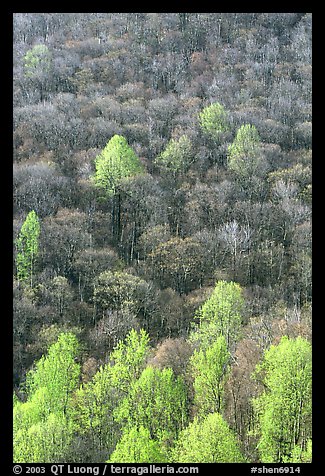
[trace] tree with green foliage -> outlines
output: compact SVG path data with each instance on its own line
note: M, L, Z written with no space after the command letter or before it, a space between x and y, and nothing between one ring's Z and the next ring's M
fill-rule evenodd
M73 431L71 419L71 398L78 385L80 374L80 364L76 362L79 350L79 345L75 336L71 333L62 333L55 344L50 346L48 353L37 362L35 368L28 373L26 381L26 389L27 399L23 403L15 397L13 410L14 432L14 462L53 462L64 459L73 435Z
M227 348L227 344L224 336L221 334L211 346L204 350L195 350L190 360L190 364L191 372L194 378L194 403L200 415L209 413L220 412L223 405L223 386L230 358L230 354Z
M181 377L175 377L171 368L166 368L162 370L155 368L147 367L142 373L138 380L131 385L128 396L122 402L116 413L116 417L123 423L131 428L143 426L149 430L150 437L161 442L165 442L176 437L179 431L184 428L187 422L187 397L185 385Z
M95 185L101 189L103 189L108 196L115 194L121 181L124 179L144 172L144 168L139 159L133 150L128 144L126 139L122 136L118 135L114 135L109 141L105 147L95 160L96 172L94 178Z
M28 398L32 399L35 393L41 388L47 388L47 396L46 405L49 411L59 413L67 411L68 400L72 393L77 387L80 375L80 364L76 362L79 351L79 344L77 339L73 333L61 333L58 338L57 342L50 346L48 353L37 362L34 369L29 372L26 379L26 385Z
M18 236L15 242L17 252L16 257L17 281L29 283L33 287L33 280L35 264L39 250L39 246L40 224L39 219L35 211L33 209L27 216L22 226Z
M118 438L116 434L119 428L116 424L112 415L118 401L118 397L112 384L111 378L110 365L100 367L91 381L86 384L81 385L75 393L72 410L72 417L76 434L86 442L87 453L84 455L89 459L100 460L108 451L112 451Z
M308 463L312 462L312 440L310 437L306 442L303 447L300 445L295 445L291 453L291 457L288 459L284 459L285 464L286 463Z
M246 462L241 453L235 436L219 413L211 413L202 419L194 418L194 421L189 424L188 427L181 432L177 441L173 453L173 462L178 463L233 463Z
M199 320L199 324L194 326L190 339L193 343L198 342L202 348L206 348L210 346L219 335L223 335L226 341L228 350L238 340L242 323L244 306L244 301L242 289L240 285L232 281L228 282L222 280L217 282L212 294L202 306L196 314L196 316Z
M311 435L311 414L312 360L311 345L306 339L299 336L295 340L283 335L278 345L272 345L265 351L263 362L256 367L255 378L261 381L265 389L261 395L253 400L253 405L257 422L257 433L259 437L258 449L261 461L265 462L280 463L288 461L299 462L308 455Z
M186 135L182 135L177 139L171 139L168 143L164 151L156 158L155 162L160 169L170 172L175 175L186 172L189 168L194 160L194 156L193 147L190 139Z
M139 377L144 368L145 363L149 356L150 349L149 342L149 335L145 330L141 329L137 332L136 330L132 329L123 341L121 339L110 355L112 384L125 394L127 394L131 384Z
M250 124L243 124L238 130L235 138L232 144L228 148L228 168L241 177L248 178L256 173L259 163L259 155L258 155L260 144L260 140L258 132L255 126Z
M73 409L73 419L78 435L87 440L87 450L91 459L102 460L102 458L113 450L119 438L121 426L113 416L121 400L127 396L130 387L140 375L145 366L145 362L149 354L149 335L142 329L138 332L132 329L124 341L120 341L110 355L108 363L100 368L91 381L81 386L77 391L75 395Z
M72 428L67 418L63 415L59 415L55 413L51 413L45 418L34 423L30 424L31 413L35 412L37 407L36 402L29 407L26 402L14 405L14 438L13 442L14 452L14 463L34 463L55 462L65 460L66 454L73 435Z
M52 64L52 57L51 53L49 49L46 45L42 44L36 44L32 49L28 50L24 58L24 63L25 75L30 78L40 77L42 75L49 72L51 68Z
M228 115L225 109L219 102L215 102L204 108L199 114L199 123L202 131L213 139L220 139L221 135L226 132L230 131L230 125Z
M168 462L167 455L161 445L161 443L151 438L149 430L142 426L138 427L127 428L124 432L114 451L107 462L112 463L163 463Z

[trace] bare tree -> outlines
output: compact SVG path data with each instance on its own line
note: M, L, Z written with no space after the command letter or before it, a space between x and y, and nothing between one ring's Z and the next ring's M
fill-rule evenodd
M219 239L224 245L227 251L231 254L232 258L232 263L233 279L236 280L237 278L237 267L239 263L240 257L241 254L249 251L251 240L251 228L249 225L245 226L241 226L236 220L226 223L220 227L218 233Z

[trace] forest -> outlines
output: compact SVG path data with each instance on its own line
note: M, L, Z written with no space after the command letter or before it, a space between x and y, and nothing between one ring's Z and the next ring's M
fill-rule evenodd
M13 13L13 451L15 463L73 462L78 463L308 463L312 461L311 243L312 67L311 53L312 13Z

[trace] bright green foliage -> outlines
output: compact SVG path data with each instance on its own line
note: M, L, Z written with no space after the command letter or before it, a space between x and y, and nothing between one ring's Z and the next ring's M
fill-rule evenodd
M184 430L180 434L173 453L173 461L176 463L230 463L245 462L245 461L239 449L235 436L229 428L227 424L219 413L211 413L204 419L195 418L193 422Z
M50 347L47 356L43 356L37 363L35 370L30 371L27 377L27 393L28 399L24 403L15 398L14 403L13 413L14 431L14 462L53 462L63 459L72 438L72 428L70 416L71 397L78 384L80 371L80 365L75 362L79 348L77 340L73 334L60 334L57 342Z
M96 186L104 189L107 194L111 195L115 193L117 188L123 179L139 174L143 173L144 169L139 159L124 137L115 134L109 141L104 149L95 159L96 173L94 179Z
M258 446L261 461L278 463L290 460L299 453L299 447L303 450L308 452L307 443L311 435L311 397L312 375L311 344L301 336L293 340L284 335L278 345L272 345L265 353L263 361L256 369L255 378L262 379L265 390L261 396L253 400L254 409L257 418L260 438Z
M75 361L79 350L79 344L73 333L61 333L57 342L50 347L47 355L42 357L36 364L36 368L29 373L27 377L27 386L29 398L33 398L36 392L43 388L47 389L47 396L45 400L45 405L49 412L58 412L56 413L66 412L68 400L71 394L77 387L79 381L80 371L80 364Z
M179 139L171 139L167 145L166 149L158 156L155 162L160 168L170 171L176 174L182 172L186 172L189 168L194 159L193 152L193 148L192 144L190 140L186 135L182 135Z
M113 449L119 436L120 426L114 419L113 413L123 397L128 394L128 391L132 383L138 378L142 371L149 353L149 336L143 329L138 332L131 330L124 341L120 341L111 354L109 363L101 367L90 382L80 387L76 393L73 412L75 424L76 428L81 435L90 435L92 443L94 444L96 451L104 453Z
M222 133L229 131L230 127L229 121L227 113L224 108L220 103L216 102L204 108L199 114L199 120L200 126L204 133L208 135L214 139L218 139Z
M40 224L39 219L35 211L33 209L27 216L21 228L19 235L15 242L17 251L16 259L17 277L19 281L29 282L32 287L33 282L33 275L35 263L39 250L39 246Z
M46 408L46 402L48 399L48 390L44 387L39 389L35 392L34 397L29 399L25 402L21 402L18 398L14 403L13 412L14 436L16 438L18 430L27 430L31 426L35 425L40 421L44 421L48 417L49 413Z
M312 440L308 439L303 449L301 445L295 445L292 451L291 456L288 460L284 459L285 464L286 463L308 463L312 462Z
M100 368L91 381L79 388L76 392L71 410L75 431L80 435L84 437L89 437L88 450L93 451L97 454L104 454L113 449L118 438L116 434L119 428L114 421L113 412L117 405L119 396L112 384L110 364Z
M228 168L238 175L244 177L249 177L256 172L259 162L258 154L259 150L260 140L258 132L254 125L246 124L238 128L237 134L233 142L228 149Z
M127 336L124 341L120 341L111 354L110 360L113 364L111 367L111 372L112 384L118 388L122 392L127 393L131 384L139 377L144 367L145 362L149 355L149 336L146 331L142 329L138 332L132 329Z
M113 463L161 463L168 462L167 457L158 441L152 439L148 429L141 426L138 428L134 427L130 429L125 430L113 453L112 453L108 462Z
M200 345L205 348L209 346L216 338L220 334L225 337L228 348L238 340L241 327L244 305L244 301L240 285L234 282L227 282L222 280L217 282L214 290L209 299L203 305L196 315L201 321L189 338L193 341L199 341Z
M179 431L186 425L187 419L187 399L185 385L180 377L175 377L171 368L167 368L162 370L155 368L147 367L142 373L139 379L131 386L128 397L124 399L117 413L117 417L130 427L138 427L142 426L148 429L151 438L161 441L176 437Z
M24 58L24 62L25 74L28 77L32 78L48 72L50 70L52 62L52 57L50 52L47 46L42 44L37 44L32 49L28 50Z
M191 359L191 368L194 379L194 391L195 389L194 402L199 411L204 414L208 413L219 412L222 406L223 387L225 376L229 362L230 356L224 336L220 335L212 345L205 350L195 351Z
M14 427L14 439L13 443L14 449L14 463L37 463L62 461L68 446L72 438L72 429L64 415L60 415L50 413L47 418L31 425L26 425L26 418L28 421L28 408L24 402L20 411L18 411L16 405L13 412L19 414L19 420Z

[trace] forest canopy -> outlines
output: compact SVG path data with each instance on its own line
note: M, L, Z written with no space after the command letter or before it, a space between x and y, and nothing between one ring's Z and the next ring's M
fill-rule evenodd
M18 463L73 462L181 463L226 462L304 463L312 461L311 366L311 156L312 152L311 65L311 13L14 13L13 18L13 196L14 258L13 323L14 461Z

